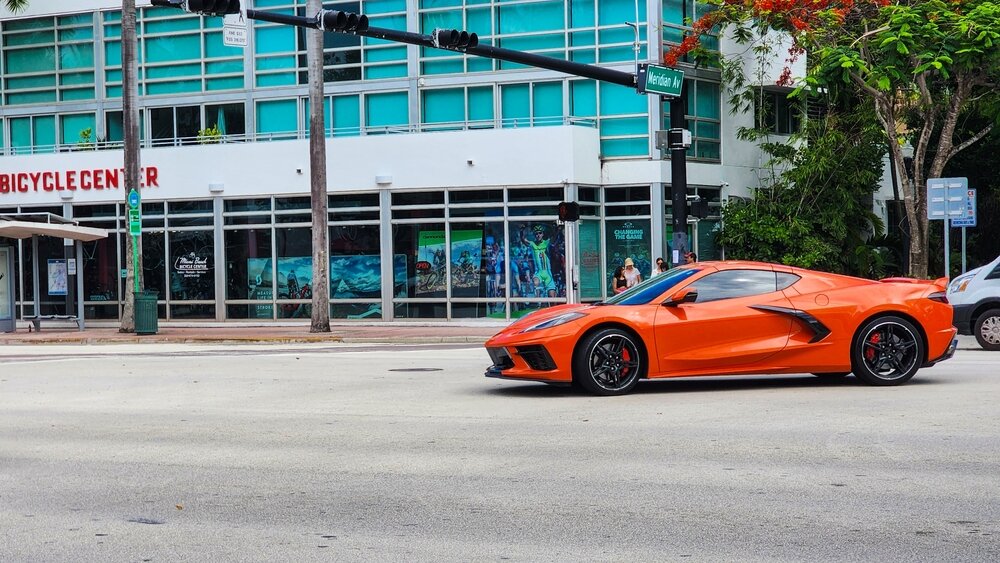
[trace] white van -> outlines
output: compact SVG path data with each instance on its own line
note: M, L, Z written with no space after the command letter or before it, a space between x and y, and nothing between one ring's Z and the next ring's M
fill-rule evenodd
M989 264L972 270L956 278L950 282L947 293L948 300L952 304L954 312L954 323L960 334L973 334L980 345L987 350L1000 350L1000 256Z

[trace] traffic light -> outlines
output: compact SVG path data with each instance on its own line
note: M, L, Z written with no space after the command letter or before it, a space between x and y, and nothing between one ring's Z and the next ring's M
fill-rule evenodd
M369 26L368 17L364 15L336 10L325 10L320 13L321 30L329 32L362 32L367 30Z
M580 214L580 207L578 202L562 202L558 204L558 216L560 221L565 222L571 222L579 220Z
M709 214L709 201L699 196L688 196L688 209L689 215L702 219L706 218Z
M477 34L453 29L434 29L432 35L434 46L438 48L462 51L478 46L478 38Z

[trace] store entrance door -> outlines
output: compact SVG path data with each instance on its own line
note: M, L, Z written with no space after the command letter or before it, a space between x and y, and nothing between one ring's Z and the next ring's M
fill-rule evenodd
M16 327L14 312L15 311L14 292L14 276L13 247L3 246L0 249L0 332L14 332Z

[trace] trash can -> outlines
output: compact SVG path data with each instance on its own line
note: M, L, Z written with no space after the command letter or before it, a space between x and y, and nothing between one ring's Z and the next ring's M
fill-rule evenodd
M154 291L142 291L134 293L135 299L134 305L135 317L135 333L139 335L147 335L156 334L158 329L158 309L157 305L158 293Z

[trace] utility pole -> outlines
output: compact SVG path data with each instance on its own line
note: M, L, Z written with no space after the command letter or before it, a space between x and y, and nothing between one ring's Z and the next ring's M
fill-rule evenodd
M310 175L311 187L313 280L312 291L311 324L310 332L330 332L328 210L328 198L326 168L326 139L325 130L323 54L325 34L321 24L317 29L305 29L307 48L310 119L309 133L310 143ZM318 21L322 10L322 0L307 0L307 13L317 14Z
M140 189L140 175L139 130L137 68L136 8L134 0L122 0L122 45L121 49L123 81L123 114L125 191L126 197L134 190L138 193ZM141 240L141 234L137 236L125 235L126 247L126 265L127 275L124 290L124 305L121 318L120 332L135 332L135 294L143 288Z
M670 128L668 132L668 145L671 157L671 207L672 221L671 262L674 267L684 264L684 259L689 247L687 232L687 197L686 154L687 148L690 144L690 134L686 129L686 86L683 86L681 95L670 99Z

